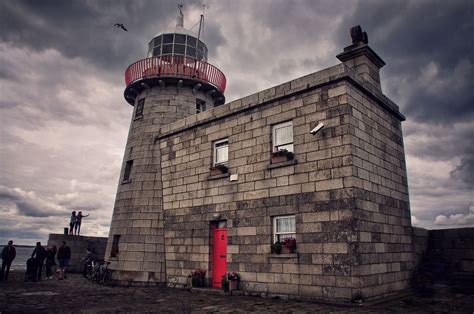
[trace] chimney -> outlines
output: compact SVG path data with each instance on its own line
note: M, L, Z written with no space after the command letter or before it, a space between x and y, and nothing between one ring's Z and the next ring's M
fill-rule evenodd
M380 75L379 73L381 68L386 64L368 45L368 38L366 32L363 32L361 27L358 25L350 29L350 33L352 40L352 45L345 47L344 51L336 56L339 60L355 71L359 77L381 92Z

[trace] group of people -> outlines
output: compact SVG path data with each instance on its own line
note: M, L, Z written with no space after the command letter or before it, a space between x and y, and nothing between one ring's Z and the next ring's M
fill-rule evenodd
M33 281L40 281L41 279L44 262L46 261L46 279L53 279L52 267L56 265L56 259L58 262L58 266L59 279L61 280L66 278L65 274L71 257L71 252L65 241L62 241L62 245L58 250L55 244L45 249L41 244L41 242L37 242L36 246L31 256L32 257L27 263L27 272Z
M59 266L57 270L60 280L66 278L65 274L71 257L71 249L66 245L66 241L62 241L62 245L59 249L54 245L50 246L45 249L41 244L41 242L37 242L30 259L27 260L27 270L26 274L31 281L40 281L42 276L43 267L46 260L46 279L53 279L53 273L52 268L56 265L56 259ZM8 278L11 265L16 256L16 250L11 239L2 251L2 266L0 274L0 280L7 280Z
M76 211L72 211L70 222L69 235L79 235L82 221L82 218L90 216L88 215L90 214L84 215L82 213L82 211L79 211L76 215Z

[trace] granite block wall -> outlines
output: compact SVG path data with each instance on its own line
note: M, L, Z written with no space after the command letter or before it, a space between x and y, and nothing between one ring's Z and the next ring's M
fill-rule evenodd
M164 232L163 225L164 220L162 198L162 186L160 162L161 158L160 151L154 150L154 135L162 126L196 113L196 98L206 101L208 107L213 107L212 97L202 92L193 92L191 88L179 88L175 86L155 87L143 91L137 96L124 156L124 160L120 177L111 225L106 256L110 259L111 265L113 280L121 284L155 284L165 282ZM128 161L133 161L129 180L124 180L124 176L126 165ZM118 254L111 254L115 235L120 235L118 246ZM137 102L144 98L143 114L137 116L136 112Z
M414 262L403 147L398 108L379 94L371 96L371 92L350 68L342 64L275 87L161 128L156 138L155 152L161 155L163 194L165 259L167 280L185 284L187 275L195 268L207 269L210 277L212 254L210 239L210 225L216 213L228 223L228 270L236 270L242 275L242 288L252 294L286 294L304 297L332 299L350 299L354 297L373 297L405 288ZM288 255L271 255L272 218L281 215L296 215L297 253ZM270 166L271 125L291 120L293 124L295 161ZM231 181L229 176L210 177L209 169L212 164L212 142L224 138L229 140L229 172L238 178ZM321 121L326 127L315 136L308 132Z

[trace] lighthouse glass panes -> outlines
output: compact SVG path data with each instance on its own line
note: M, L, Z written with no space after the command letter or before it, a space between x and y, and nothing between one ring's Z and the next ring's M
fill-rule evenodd
M282 123L272 126L272 137L273 151L284 150L286 149L290 152L294 152L293 145L293 128L292 121L289 121Z
M208 52L207 47L203 42L192 36L184 34L165 34L158 36L151 40L149 44L148 55L149 57L156 56L172 55L185 56L192 58L198 58L196 59L207 61Z
M221 165L227 165L228 163L228 139L225 139L217 141L214 144L214 166Z
M284 239L289 238L295 238L296 231L295 224L295 216L291 215L292 216L280 216L274 217L274 242L278 242L276 241L282 242Z

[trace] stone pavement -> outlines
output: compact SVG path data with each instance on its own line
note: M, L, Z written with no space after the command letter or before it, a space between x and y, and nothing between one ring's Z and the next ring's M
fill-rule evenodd
M23 272L12 272L8 282L0 282L0 313L22 312L49 313L64 313L71 312L94 313L131 312L190 313L203 312L237 313L248 312L268 313L283 312L289 313L294 312L302 313L325 312L331 313L344 312L378 313L385 312L411 312L472 313L474 309L474 296L464 295L452 295L445 291L439 297L424 299L407 296L403 299L395 299L377 304L349 305L323 304L323 303L244 296L223 296L198 294L183 290L155 287L106 287L92 283L81 276L76 274L70 274L66 280L47 280L39 282L23 282Z

